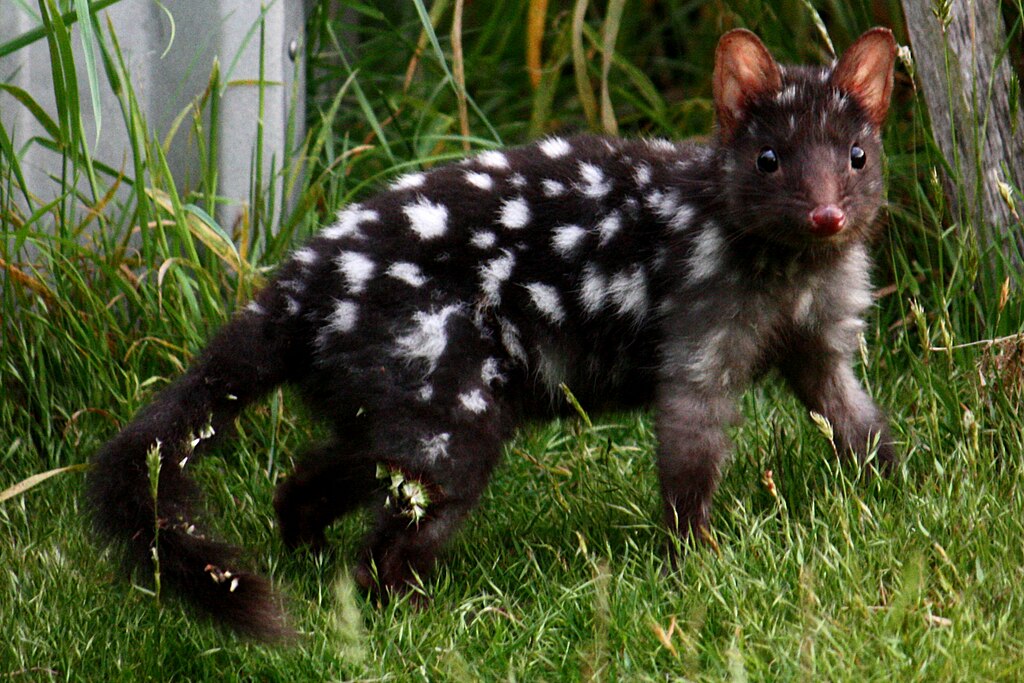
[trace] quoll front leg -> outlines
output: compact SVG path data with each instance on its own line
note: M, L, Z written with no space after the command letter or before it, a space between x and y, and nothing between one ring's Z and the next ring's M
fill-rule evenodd
M810 339L805 341L780 364L780 369L801 401L811 410L819 413L829 420L835 433L835 445L842 457L854 456L861 463L866 462L874 452L876 466L884 473L890 473L898 461L887 419L882 411L867 393L853 371L849 358L827 348L820 340Z
M708 526L711 501L719 480L721 466L729 451L730 444L724 430L734 418L735 412L730 399L724 396L710 396L683 383L675 383L660 389L657 404L656 428L659 441L658 467L666 521L669 529L677 533L684 541L691 537L698 539L702 538Z

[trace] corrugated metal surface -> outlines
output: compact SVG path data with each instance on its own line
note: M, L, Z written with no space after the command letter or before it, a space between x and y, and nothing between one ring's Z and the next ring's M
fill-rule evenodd
M224 89L219 105L218 142L219 194L232 201L218 210L218 218L229 226L249 194L257 130L261 3L254 0L164 0L162 6L151 0L124 0L99 13L105 31L108 16L124 52L133 85L148 124L162 141L176 118L206 88L215 57L220 61L222 76L234 84ZM263 180L268 181L271 167L281 168L290 114L294 116L296 139L302 139L304 117L302 71L294 60L301 60L305 9L302 0L278 0L267 4L264 31L265 86ZM17 101L0 91L0 119L23 154L23 166L31 191L41 198L53 197L60 187L50 176L60 176L61 156L31 141L46 133L31 114ZM74 30L84 124L96 159L131 172L131 159L122 114L101 67L102 128L97 141L77 26ZM42 39L0 60L0 80L24 89L53 116L55 112L48 48ZM199 151L196 142L183 125L168 149L168 162L179 188L197 188ZM2 0L0 4L0 44L41 25L33 2Z

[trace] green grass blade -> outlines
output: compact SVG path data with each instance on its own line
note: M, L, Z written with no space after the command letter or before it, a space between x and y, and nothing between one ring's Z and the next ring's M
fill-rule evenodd
M16 86L6 83L0 83L0 89L7 93L14 98L24 106L51 137L58 145L63 143L62 133L60 127L27 91Z
M96 36L94 30L94 21L91 14L88 0L74 0L75 4L76 16L80 19L79 27L86 72L95 124L96 143L98 143L102 127L102 109L99 88L99 82L95 59L96 45Z
M602 50L601 89L601 122L603 131L610 135L618 135L618 125L611 100L609 77L615 51L615 43L620 31L625 0L610 0L608 7L608 13L603 26L601 46Z
M53 0L39 0L39 5L44 24L48 30L47 38L51 57L51 74L60 121L61 141L66 147L65 151L75 162L80 162L90 186L93 200L99 199L98 186L87 139L85 138L78 91L78 81L73 52L70 31Z
M445 75L448 83L458 92L459 85L448 65L446 58L439 41L430 16L422 0L412 0L419 17L420 21L434 52L435 56ZM484 114L471 96L463 91L457 95L464 98L480 118L495 142L501 143L501 137ZM441 0L436 6L447 6L447 0Z
M0 58L7 56L37 41L45 38L49 32L45 25L27 32L15 38L0 45ZM118 3L123 0L96 0L89 4L91 14L95 14L104 9ZM66 12L61 16L64 23L69 26L78 20L78 9Z
M259 15L248 28L237 50L230 61L226 70L224 70L222 80L222 94L233 82L233 75L240 62L245 55L245 51L249 44L257 35L265 19L267 11L277 4L278 0L272 0L267 4L261 4L261 10Z
M591 129L598 129L598 107L590 81L587 61L583 43L583 38L586 14L589 0L576 0L573 16L572 29L572 47L574 71L578 97L586 119Z
M33 203L22 171L20 162L14 149L12 141L6 130L5 126L0 121L0 160L3 160L14 175L19 188L25 201L26 207L31 207Z

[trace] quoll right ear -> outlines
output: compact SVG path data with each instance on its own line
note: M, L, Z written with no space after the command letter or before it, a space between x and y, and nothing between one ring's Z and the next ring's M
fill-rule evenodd
M781 87L781 73L777 64L767 49L755 34L745 29L735 29L722 36L717 47L713 83L713 91L720 139L725 143L734 136L745 109L750 101L763 94L778 91Z

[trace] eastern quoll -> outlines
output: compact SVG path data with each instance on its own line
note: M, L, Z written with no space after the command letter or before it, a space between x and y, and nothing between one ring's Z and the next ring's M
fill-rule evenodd
M88 484L92 512L103 535L125 547L131 567L151 570L156 542L163 584L240 632L268 639L290 631L266 580L240 569L236 550L207 538L193 524L194 487L186 473L210 436L229 430L242 408L282 383L292 383L332 429L332 439L309 450L275 492L279 528L288 546L323 544L325 527L348 511L372 505L377 516L354 576L361 585L384 598L429 572L442 545L474 506L516 425L559 410L563 382L587 408L655 406L658 466L666 524L681 536L700 535L729 445L724 429L736 419L735 399L753 379L776 367L807 407L829 418L841 452L888 467L896 459L885 417L856 379L850 363L870 298L868 245L883 197L881 133L892 90L895 44L890 30L875 28L862 35L833 67L780 67L753 33L736 29L721 37L712 83L718 130L710 145L594 137L551 137L523 147L481 153L460 163L401 177L382 193L341 210L336 221L287 258L269 285L216 335L188 372L166 389L96 455ZM161 456L157 506L151 496L147 453Z

